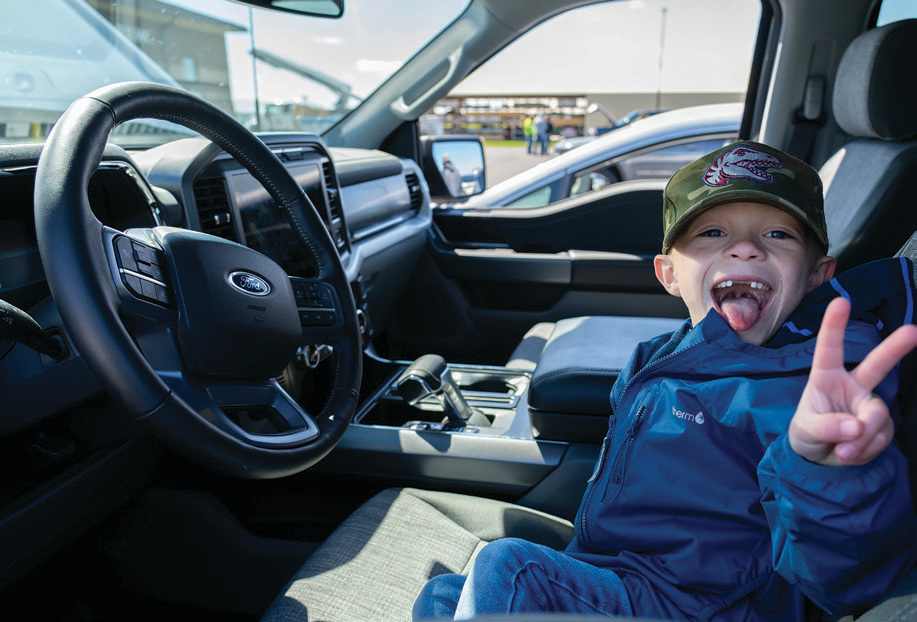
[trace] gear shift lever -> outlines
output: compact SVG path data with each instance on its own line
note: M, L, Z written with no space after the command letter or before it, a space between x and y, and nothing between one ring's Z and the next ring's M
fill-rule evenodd
M455 426L464 426L468 424L483 426L489 426L490 422L484 415L470 407L459 390L443 357L435 354L427 354L418 358L400 375L396 382L399 393L410 405L415 406L426 397L432 395L439 401L450 423Z

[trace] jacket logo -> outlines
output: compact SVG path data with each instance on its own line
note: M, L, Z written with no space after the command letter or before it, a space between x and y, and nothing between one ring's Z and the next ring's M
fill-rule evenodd
M683 411L678 410L672 406L672 413L677 417L688 421L692 421L698 424L703 424L705 420L705 417L702 411L697 412L699 413L694 414Z

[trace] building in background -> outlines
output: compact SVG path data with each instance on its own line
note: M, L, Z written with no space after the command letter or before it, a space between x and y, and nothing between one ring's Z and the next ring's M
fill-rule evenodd
M620 119L632 111L657 108L673 109L705 104L739 102L744 101L744 93L715 92L705 93L663 93L647 93L526 94L522 95L478 94L451 96L441 99L430 113L421 118L421 133L426 134L475 134L486 140L523 140L522 122L527 117L543 114L551 120L556 136L580 136L598 133L613 122L600 110L604 109L614 119ZM590 110L594 103L596 110Z
M104 3L97 0L85 0L150 58L176 80L185 89L210 101L231 115L235 115L230 86L228 58L224 34L231 32L246 32L246 27L187 10L156 0L121 0L117 3Z

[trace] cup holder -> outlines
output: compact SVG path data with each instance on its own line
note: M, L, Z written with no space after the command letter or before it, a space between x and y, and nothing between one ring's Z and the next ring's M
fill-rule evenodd
M468 404L492 420L500 410L514 410L522 394L527 390L530 377L530 373L500 368L480 368L457 366L450 366L452 377ZM388 385L373 402L371 408L357 417L356 422L367 425L402 427L409 423L418 422L440 423L445 418L440 404L433 397L422 400L416 407L409 406L399 394L394 382L402 370L398 371Z

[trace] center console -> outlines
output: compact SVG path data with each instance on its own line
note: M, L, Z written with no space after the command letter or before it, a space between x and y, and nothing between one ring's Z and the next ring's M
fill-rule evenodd
M413 362L376 358L369 347L365 352L360 404L351 425L335 450L314 467L357 476L378 475L388 485L395 483L525 500L526 504L557 515L570 516L576 510L568 502L583 490L596 461L608 424L611 388L635 343L661 327L633 318L576 318L558 322L537 360L534 371L495 366L445 363L440 357L426 355Z
M390 371L390 375L365 402L362 409L355 416L354 423L360 425L392 427L417 431L449 432L490 436L514 436L518 438L531 438L527 412L519 408L524 405L532 373L498 367L463 365L448 366L447 371L461 399L474 414L465 419L449 418L448 409L436 395L428 394L421 396L412 404L405 396L405 384L410 381L414 363L396 362L386 365L379 361Z

